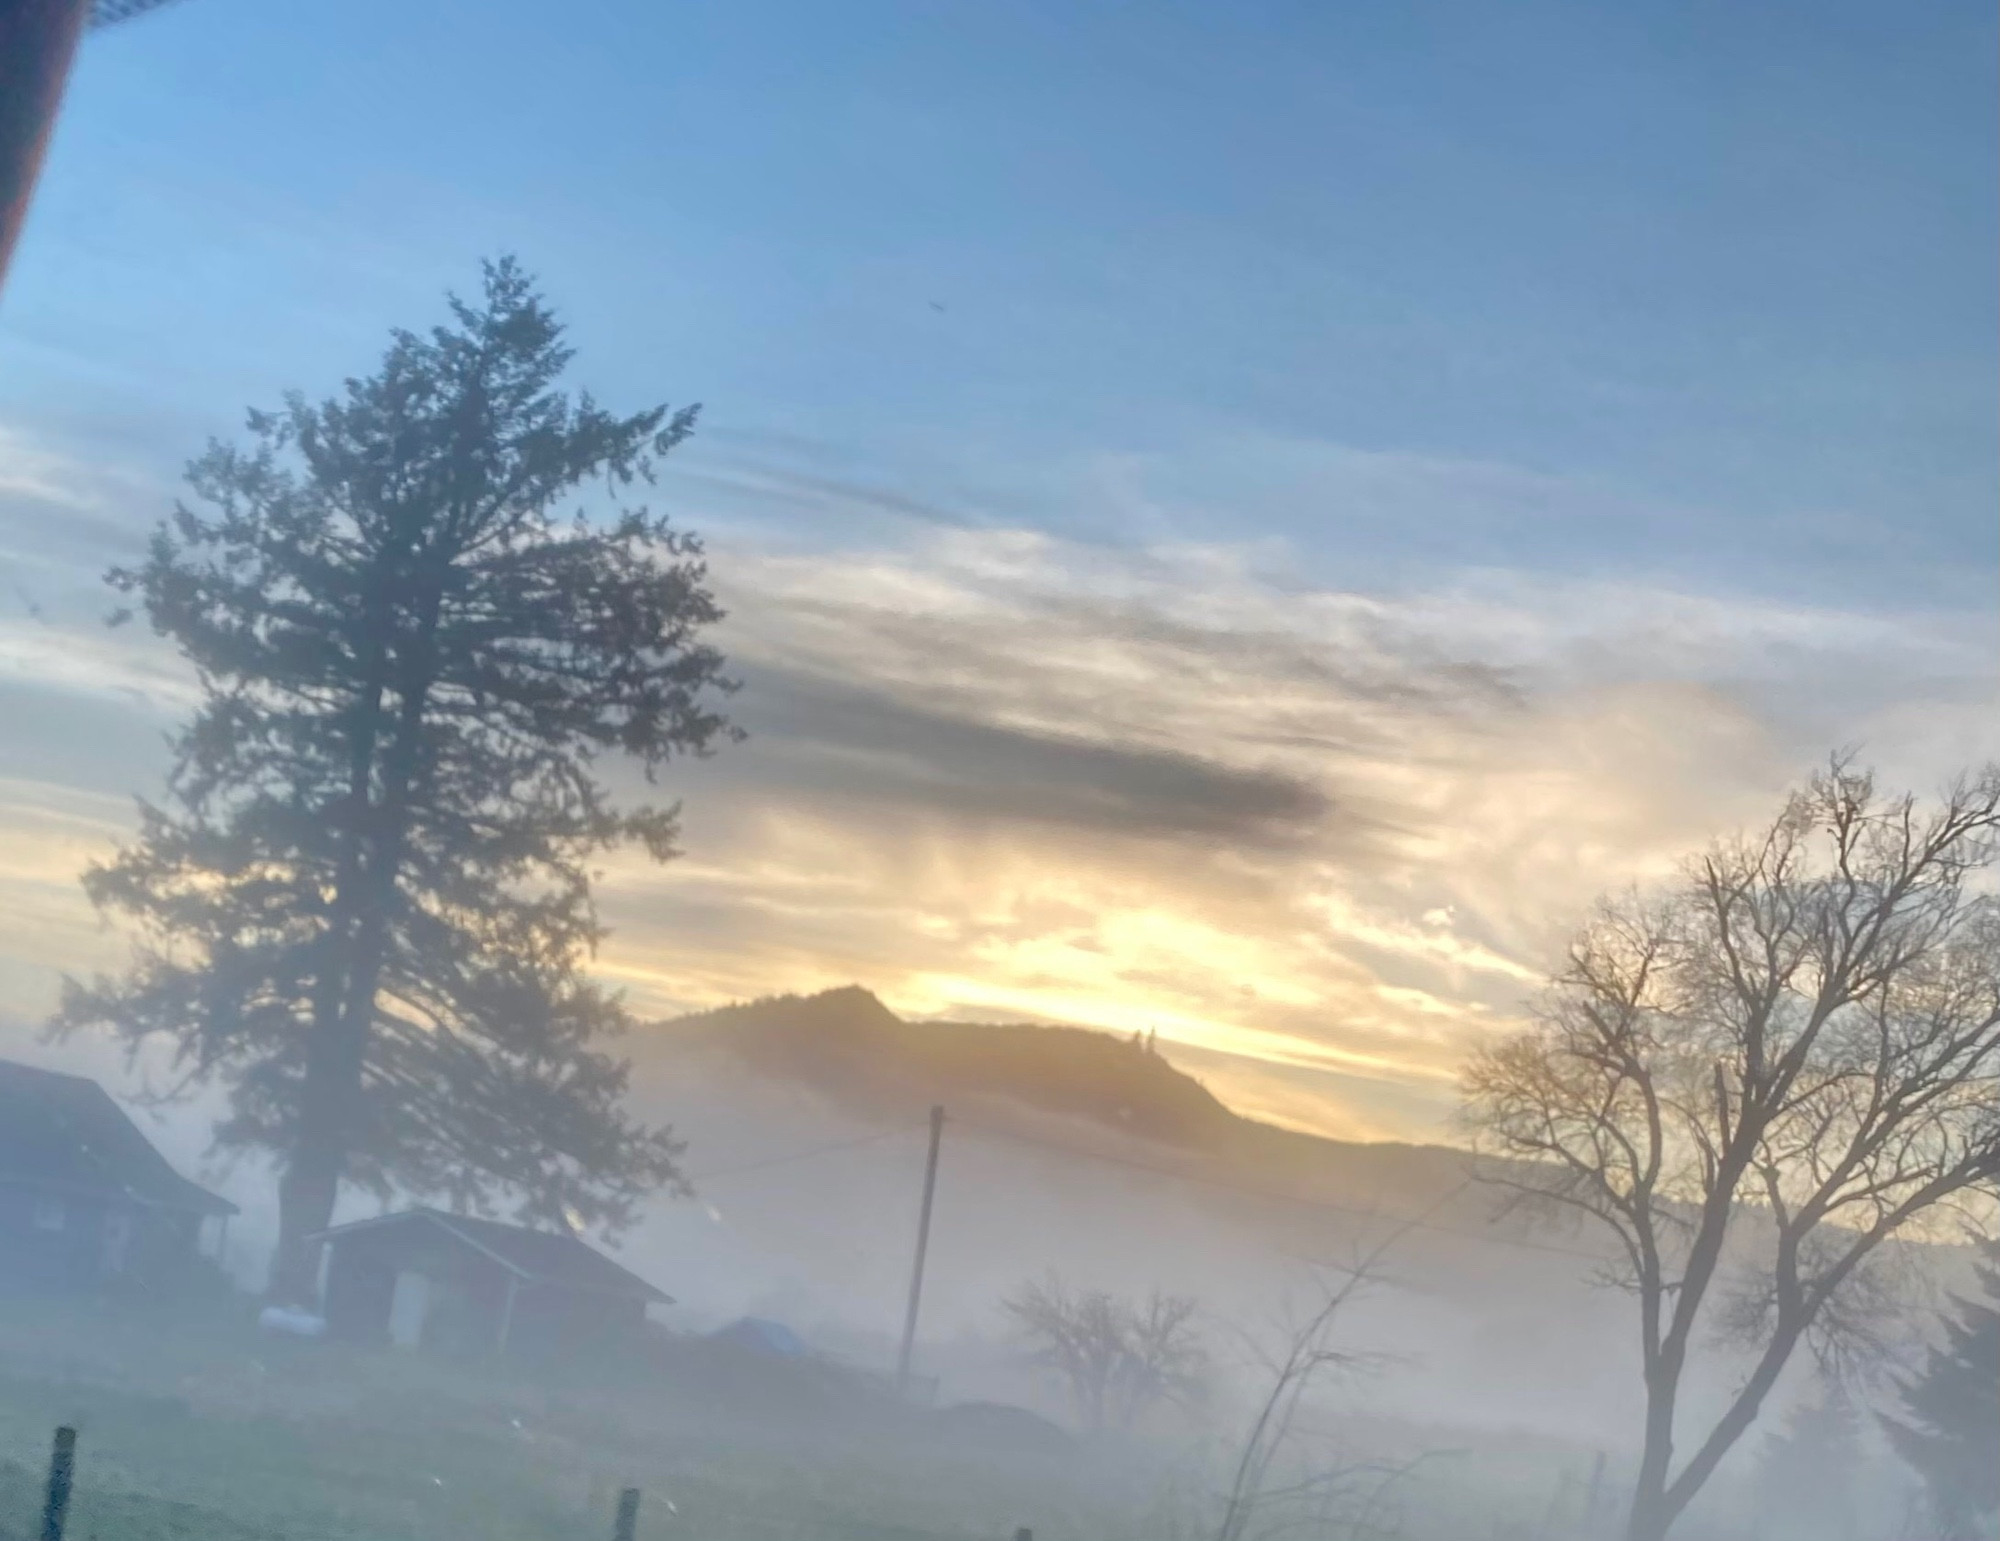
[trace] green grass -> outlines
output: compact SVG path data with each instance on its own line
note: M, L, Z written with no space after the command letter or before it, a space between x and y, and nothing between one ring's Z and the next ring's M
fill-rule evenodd
M1041 1541L1199 1541L1212 1532L1218 1448L1121 1463L1094 1449L1070 1458L1013 1457L944 1435L927 1417L855 1382L732 1361L699 1344L658 1344L650 1354L533 1378L514 1367L269 1340L256 1333L244 1308L197 1319L0 1301L0 1541L34 1536L52 1429L68 1423L80 1431L70 1541L609 1541L618 1489L642 1489L641 1541L1008 1541L1023 1524ZM1576 1532L1545 1529L1554 1482L1576 1452L1501 1440L1468 1459L1431 1466L1394 1507L1407 1518L1406 1541L1572 1540Z
M77 1495L69 1512L68 1541L263 1541L269 1532L248 1527L216 1511L135 1494L93 1490ZM24 1541L37 1535L43 1496L43 1473L7 1462L0 1467L0 1541Z
M79 1541L142 1541L196 1535L232 1541L569 1541L610 1535L617 1490L631 1484L646 1493L640 1533L650 1541L980 1541L1033 1523L1038 1537L1104 1536L1103 1518L1058 1485L1026 1483L971 1453L919 1448L872 1424L885 1410L867 1404L813 1414L819 1434L786 1425L785 1412L813 1387L763 1386L733 1411L697 1363L659 1383L646 1367L576 1368L562 1384L537 1383L510 1369L261 1339L243 1320L189 1321L0 1302L0 1538L33 1534L52 1429L63 1422L80 1430L71 1536Z
M220 1517L235 1527L219 1533L307 1541L420 1541L475 1536L517 1541L583 1534L584 1507L564 1500L558 1475L492 1436L428 1422L439 1409L405 1408L414 1418L387 1417L364 1402L345 1414L306 1416L278 1409L194 1410L186 1402L111 1387L8 1378L0 1383L0 1442L9 1472L30 1474L0 1488L0 1511L25 1531L38 1498L39 1468L22 1457L45 1450L55 1421L79 1428L74 1535L88 1537L99 1514L103 1536L172 1536L189 1516ZM137 1528L139 1513L150 1516L151 1530Z

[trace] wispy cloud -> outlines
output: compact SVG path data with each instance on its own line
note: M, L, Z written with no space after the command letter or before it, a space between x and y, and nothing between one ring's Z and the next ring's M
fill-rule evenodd
M689 778L691 864L677 872L622 875L616 955L648 954L648 998L675 1003L862 978L908 1010L1071 1018L1289 1069L1342 1068L1421 1089L1417 1104L1439 1113L1466 1043L1512 1019L1594 894L1657 874L1719 827L1759 816L1785 783L1836 741L1866 738L1922 701L1974 751L1991 666L1962 624L1487 571L1399 597L1310 588L1267 570L1268 553L1185 546L1122 551L1013 531L931 530L895 547L835 555L739 546L718 562L734 608L730 642L751 683L742 702L752 742ZM1315 1094L1330 1125L1381 1128L1365 1089Z
M1760 816L1785 783L1835 743L1860 741L1920 781L1993 748L1993 665L1976 617L1854 612L1662 586L1457 567L1424 584L1366 591L1310 582L1277 543L1109 545L909 516L871 545L842 549L731 527L713 554L749 741L680 771L688 855L666 869L616 861L603 887L614 934L599 967L650 1014L858 980L910 1013L1040 1018L1159 1033L1225 1093L1275 1117L1370 1136L1435 1133L1466 1046L1514 1021L1594 895L1659 873L1717 829ZM8 756L0 887L14 1009L39 1010L54 968L101 961L111 949L64 874L106 846L127 805L111 792L150 790L157 764L131 749L185 700L185 674L142 635L104 632L78 615L0 621L0 679L44 740Z

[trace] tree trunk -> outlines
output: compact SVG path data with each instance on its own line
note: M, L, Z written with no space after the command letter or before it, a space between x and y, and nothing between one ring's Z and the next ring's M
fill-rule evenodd
M1662 1495L1638 1495L1634 1499L1626 1531L1626 1541L1666 1541L1675 1517L1669 1510Z
M1672 1344L1655 1356L1647 1377L1647 1409L1642 1459L1635 1482L1625 1541L1664 1541L1675 1515L1667 1500L1668 1478L1673 1457L1675 1417L1680 1366Z
M346 988L336 1010L319 1014L311 1031L297 1133L279 1188L280 1225L269 1290L276 1303L312 1308L317 1298L319 1247L309 1239L330 1225L348 1157L361 1130L365 1067L385 944L386 895L365 914L359 935L350 942Z
M341 1008L337 991L327 990L335 1001L319 1003L308 1043L297 1134L279 1185L279 1234L268 1291L275 1303L309 1309L318 1305L319 1246L309 1239L330 1226L353 1134L354 1112L360 1100L370 1017L353 1018ZM373 981L369 986L370 1013L372 1017Z
M280 1232L269 1291L280 1303L312 1306L317 1298L319 1248L308 1239L330 1225L340 1183L362 1119L365 1067L398 879L404 861L411 787L418 763L420 735L430 690L431 638L438 620L442 584L433 580L420 600L417 657L400 682L400 702L385 753L379 803L369 796L372 769L382 738L381 675L372 678L355 745L351 793L360 818L345 856L334 913L353 924L337 924L332 934L338 954L322 984L307 1054L298 1133L280 1188ZM378 672L386 659L379 654L373 665Z
M273 1303L310 1310L318 1307L320 1247L309 1239L331 1223L338 1187L341 1162L322 1148L309 1155L302 1149L294 1151L279 1185L279 1234L267 1293Z

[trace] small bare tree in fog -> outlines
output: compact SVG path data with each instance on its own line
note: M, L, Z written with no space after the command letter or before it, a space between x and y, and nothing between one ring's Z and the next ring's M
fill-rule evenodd
M1354 1301L1380 1278L1381 1265L1391 1246L1412 1227L1406 1224L1331 1279L1322 1278L1318 1300L1285 1330L1276 1353L1253 1351L1259 1369L1267 1379L1238 1449L1214 1541L1246 1541L1270 1535L1339 1531L1354 1538L1369 1536L1390 1492L1428 1456L1395 1465L1297 1459L1284 1471L1288 1455L1296 1455L1301 1407L1311 1392L1329 1382L1380 1366L1383 1357L1342 1345L1336 1335Z
M1085 1427L1096 1433L1111 1428L1130 1430L1155 1407L1191 1405L1203 1393L1209 1360L1193 1325L1198 1304L1191 1298L1154 1291L1142 1302L1124 1301L1101 1289L1072 1292L1054 1275L1044 1282L1028 1284L1002 1306L1029 1347L1030 1361L1060 1379Z
M1637 1296L1646 1405L1643 1450L1626 1532L1631 1541L1663 1538L1746 1430L1799 1345L1832 1352L1868 1326L1864 1305L1886 1242L1952 1216L2000 1181L2000 899L1985 884L2000 853L2000 766L1959 782L1936 806L1879 793L1871 777L1838 761L1792 797L1767 831L1718 844L1660 898L1606 906L1582 934L1531 1030L1478 1056L1468 1074L1469 1115L1503 1180L1524 1196L1589 1216L1618 1240L1621 1282ZM1677 1462L1678 1400L1695 1334L1723 1326L1746 1333L1755 1362L1727 1405Z

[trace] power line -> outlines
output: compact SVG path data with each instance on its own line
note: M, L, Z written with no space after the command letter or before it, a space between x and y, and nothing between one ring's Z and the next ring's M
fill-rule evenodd
M1210 1189L1355 1219L1391 1223L1480 1245L1495 1246L1601 1264L1611 1260L1603 1253L1524 1238L1499 1236L1443 1225L1415 1216L1398 1215L1189 1172L1146 1161L1027 1135L955 1116L955 1123L990 1137L1073 1158L1131 1170ZM786 1154L689 1175L692 1184L772 1169L878 1143L928 1127L924 1124L910 1124Z
M690 1183L705 1182L796 1163L839 1152L882 1142L925 1126L908 1125L777 1156L689 1175L687 1179Z
M958 1118L955 1122L992 1137L1080 1159L1094 1161L1239 1195L1264 1199L1356 1219L1392 1222L1409 1228L1449 1236L1471 1243L1507 1247L1602 1264L1609 1260L1603 1253L1527 1239L1483 1234L1430 1222L1419 1216L1400 1216L1215 1178L1103 1152L1042 1139Z

